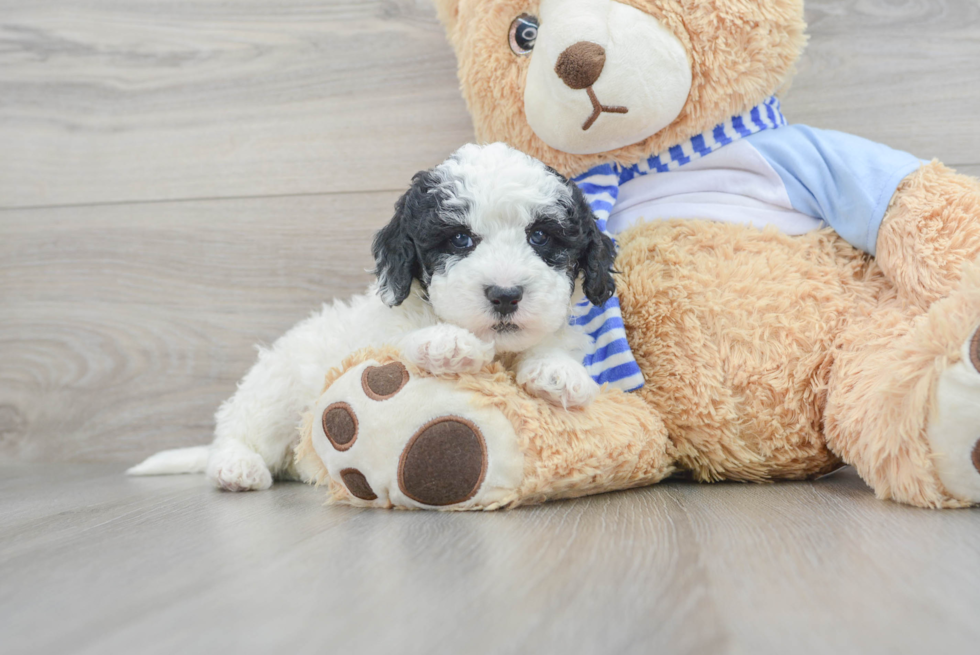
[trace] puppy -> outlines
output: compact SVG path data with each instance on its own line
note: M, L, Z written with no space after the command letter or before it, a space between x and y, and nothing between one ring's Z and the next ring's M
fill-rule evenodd
M581 362L590 338L567 323L580 272L584 295L595 305L603 304L614 293L612 240L600 232L580 190L551 168L500 143L483 146L467 145L434 169L416 174L410 188L397 202L393 219L373 240L377 282L366 294L324 306L321 312L299 323L259 355L258 361L239 384L238 391L217 410L215 437L212 446L160 452L128 472L135 475L204 471L221 488L234 491L267 489L275 477L306 477L293 467L292 451L298 437L297 420L322 390L324 374L355 350L371 345L398 344L407 360L434 373L475 372L498 356L515 372L517 381L531 393L568 408L588 405L599 391Z

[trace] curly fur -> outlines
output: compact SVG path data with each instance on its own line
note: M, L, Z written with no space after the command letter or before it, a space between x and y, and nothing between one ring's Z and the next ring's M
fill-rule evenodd
M589 404L600 390L581 362L589 337L566 323L579 276L587 298L603 303L614 291L612 241L600 232L580 190L561 175L528 156L499 143L485 146L466 145L436 168L416 174L411 187L397 202L393 219L377 235L373 244L378 284L366 294L327 306L286 333L269 349L260 350L258 361L241 382L237 391L216 412L215 439L209 450L204 447L163 452L130 470L134 476L198 471L205 460L207 476L223 489L238 491L270 488L274 477L308 477L292 465L298 418L320 391L324 372L361 347L398 344L407 360L436 374L473 372L499 355L515 368L523 386L534 394L564 408ZM493 303L492 288L518 289L522 295L504 311Z

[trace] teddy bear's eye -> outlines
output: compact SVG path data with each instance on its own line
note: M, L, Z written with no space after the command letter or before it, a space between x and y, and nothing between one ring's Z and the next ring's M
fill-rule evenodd
M537 36L539 23L537 18L528 14L521 14L512 22L509 32L509 42L511 49L515 54L523 56L530 54L534 47Z

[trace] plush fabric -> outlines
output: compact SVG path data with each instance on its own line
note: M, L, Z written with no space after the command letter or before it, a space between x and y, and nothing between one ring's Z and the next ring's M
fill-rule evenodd
M616 390L608 390L585 412L571 412L538 400L516 386L512 375L499 364L490 365L479 375L464 374L441 380L410 364L405 365L411 378L400 394L409 394L417 408L388 412L383 406L371 407L385 422L383 428L365 431L359 438L359 452L316 447L316 438L323 435L321 416L329 406L346 401L355 406L365 405L356 384L366 363L381 365L401 361L395 348L361 350L327 375L324 395L315 410L305 415L296 457L308 480L328 485L331 500L364 506L418 509L427 505L402 499L394 482L397 465L412 434L433 421L449 416L472 418L486 436L489 463L502 469L495 480L493 470L474 498L438 509L489 509L587 495L611 489L641 486L657 482L675 471L673 451L663 424L638 397ZM374 500L357 496L340 474L331 476L328 463L335 463L338 472L356 467L370 482ZM451 384L454 392L468 396L464 407L453 407L444 395L426 405L427 392L414 386L427 383ZM491 420L506 420L517 438L512 444L491 441L508 430L487 429ZM519 475L513 472L514 453L519 453L523 462ZM396 452L387 455L384 449L394 444Z
M632 394L605 387L593 405L569 412L526 394L499 362L474 375L445 376L433 387L430 374L407 366L410 379L398 393L411 411L381 417L391 429L360 430L353 447L330 445L322 414L306 418L298 468L330 486L333 499L379 507L490 509L651 484L676 473L703 482L730 480L753 482L812 478L852 464L878 497L921 507L951 509L980 503L980 415L980 183L948 169L845 136L798 131L796 147L787 147L778 127L743 140L763 155L766 180L782 180L786 206L835 226L789 236L770 224L680 211L687 220L637 215L618 237L618 286L623 326L646 385ZM616 172L672 155L670 149L765 101L788 82L805 41L802 0L620 0L666 26L686 50L692 81L688 101L670 125L635 143L588 155L548 148L524 118L523 99L530 54L512 52L505 37L514 18L537 12L542 3L568 3L569 11L601 11L611 0L435 0L458 58L460 81L480 140L508 142L567 174L595 187ZM460 415L485 437L484 466L512 462L472 496L445 507L403 500L395 484L399 460L411 436L434 420ZM402 361L397 351L356 353L342 368L330 373L317 413L341 403L362 404L358 367ZM474 445L460 446L458 459L469 477L442 465L456 452L447 444L432 456L431 484L463 494L478 470ZM576 87L624 72L599 68L599 49L577 45L558 67ZM569 70L588 54L590 79ZM624 33L597 44L607 51L631 36ZM604 112L595 122L595 130L616 117ZM593 129L569 121L568 129Z
M581 156L562 152L546 146L527 125L523 111L523 86L529 59L514 57L505 40L511 20L523 13L535 13L538 3L525 0L436 0L436 6L457 54L461 85L479 141L503 141L536 157L570 177L610 160L627 166L661 152L755 106L788 83L806 40L802 0L627 0L623 3L650 14L662 22L686 47L693 67L693 81L688 101L678 119L667 128L641 142L600 154Z

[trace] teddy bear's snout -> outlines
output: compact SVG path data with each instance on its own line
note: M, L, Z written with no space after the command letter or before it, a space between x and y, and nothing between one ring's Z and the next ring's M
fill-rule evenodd
M593 109L592 113L582 126L582 130L588 130L603 112L623 114L628 113L628 108L621 106L610 106L602 105L592 87L598 79L604 68L606 57L605 49L600 45L585 41L580 41L565 49L559 56L555 67L555 71L559 78L569 87L574 90L586 90Z
M606 58L605 49L601 46L592 42L581 41L570 46L559 55L555 68L555 72L566 85L575 90L581 90L590 87L597 81L603 70Z

